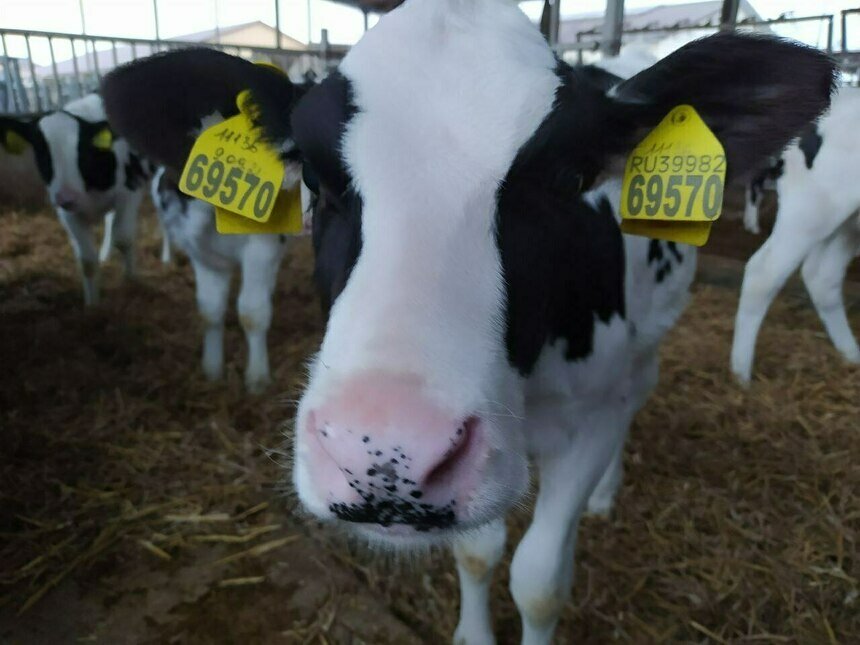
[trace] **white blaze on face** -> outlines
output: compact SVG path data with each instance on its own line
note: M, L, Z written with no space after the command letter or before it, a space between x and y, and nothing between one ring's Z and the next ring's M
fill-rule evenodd
M421 377L430 393L449 409L467 414L491 397L499 379L494 372L506 365L503 324L504 289L495 235L496 193L519 148L527 141L552 107L558 80L554 73L556 61L539 35L515 6L496 0L441 0L437 2L409 3L387 16L355 46L339 68L351 83L358 112L348 126L341 148L362 201L362 250L348 284L334 306L318 363L327 368L315 370L308 395L312 400L330 379L372 369Z

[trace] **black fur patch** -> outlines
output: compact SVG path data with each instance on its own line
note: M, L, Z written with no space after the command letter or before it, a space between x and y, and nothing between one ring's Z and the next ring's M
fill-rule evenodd
M617 87L614 94L621 105L636 113L636 118L642 127L652 127L677 105L692 104L722 144L727 157L727 181L745 176L759 166L763 158L779 155L788 141L829 106L836 79L836 63L823 52L772 36L729 33L722 33L689 43Z
M117 158L112 149L104 150L93 146L93 140L102 130L109 129L108 121L91 122L69 112L61 111L72 118L78 123L78 168L84 181L86 191L107 191L115 185L117 164Z
M815 124L811 124L802 132L799 142L799 146L804 156L806 167L811 169L823 142L823 138Z
M292 113L292 126L296 141L307 161L304 171L304 180L307 186L316 193L312 230L315 255L315 280L324 311L327 315L333 303L345 286L361 249L361 221L362 203L360 195L351 189L349 173L340 155L340 143L346 126L356 112L350 81L337 71L309 92Z
M38 120L22 121L9 117L0 117L0 141L6 141L6 132L11 131L25 139L32 147L37 168L45 184L49 184L53 178L54 172L51 154L44 136L38 125Z
M125 186L130 190L135 190L142 186L149 176L149 174L145 168L139 156L133 153L129 153L128 159L125 165Z
M159 163L181 172L203 118L216 112L225 118L238 114L236 99L241 90L250 90L258 109L258 125L263 127L265 135L279 146L291 136L289 129L289 113L298 94L287 77L274 70L222 52L202 48L178 50L148 57L119 67L104 78L102 89L106 112L115 130L129 141L132 148Z

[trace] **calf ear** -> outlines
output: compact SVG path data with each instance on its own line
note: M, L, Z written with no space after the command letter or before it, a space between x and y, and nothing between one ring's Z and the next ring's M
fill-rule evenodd
M743 178L770 155L776 155L808 124L819 117L829 106L836 79L836 62L820 51L775 37L732 34L718 34L688 44L654 65L610 90L615 116L631 130L631 139L643 134L642 129L654 127L671 109L681 104L692 105L721 142L726 152L728 179Z
M33 146L34 139L37 135L38 129L34 123L22 121L8 117L0 117L0 146L7 154L18 155L23 154L29 147Z
M289 117L291 107L298 94L289 79L273 67L259 65L215 50L202 48L175 51L153 56L127 64L110 73L103 81L102 94L109 121L118 135L126 138L132 147L157 162L177 171L183 168L196 136L203 129L205 117L227 118L238 113L236 98L241 91L248 89L258 108L253 113L266 138L287 157L293 150Z

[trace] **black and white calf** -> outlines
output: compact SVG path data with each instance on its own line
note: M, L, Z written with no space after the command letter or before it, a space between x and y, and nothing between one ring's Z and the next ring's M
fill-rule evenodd
M62 110L48 114L31 123L0 117L0 141L8 143L12 132L32 147L39 172L46 185L49 198L68 234L78 261L83 283L84 300L87 305L95 304L99 298L98 286L99 256L92 227L112 211L106 226L105 242L100 256L105 260L112 244L122 255L126 277L132 277L135 272L135 244L138 211L149 177L149 167L130 148L126 140L114 136L106 119L101 97L93 93L71 102Z
M631 419L657 382L657 345L683 308L695 261L694 249L621 235L615 210L620 188L614 175L637 142L677 104L692 103L724 144L730 175L740 179L827 107L833 81L832 61L818 52L769 38L719 35L688 46L632 78L608 89L591 70L572 69L558 61L532 24L510 0L410 0L381 19L343 59L338 72L308 92L295 108L248 72L243 78L258 103L261 125L273 141L287 149L296 141L321 195L314 228L319 280L332 304L325 336L296 415L294 480L300 498L308 511L399 550L442 540L453 541L462 587L458 643L493 642L488 600L492 571L505 549L505 514L527 489L530 457L537 465L541 482L533 522L514 555L510 587L522 615L524 643L548 643L570 591L578 520L587 506L605 512L620 480L623 444ZM235 98L236 86L217 67L208 70L205 88L226 87L215 103ZM132 88L105 86L108 105L133 98ZM177 64L175 84L192 83ZM179 101L181 88L162 100Z
M860 185L855 177L860 166L860 89L844 87L835 97L830 112L818 123L809 126L770 169L778 196L778 212L773 232L746 265L735 327L731 364L735 376L741 383L750 383L757 335L768 308L788 277L800 266L804 283L832 342L846 361L860 365L860 348L848 322L842 292L847 267L860 250ZM757 231L757 207L755 217Z
M272 297L279 268L287 250L288 238L282 235L221 235L216 231L213 206L183 194L168 171L160 167L152 183L152 196L167 236L174 245L189 256L195 275L198 308L204 324L202 367L205 375L213 381L222 377L224 365L224 324L233 272L238 266L241 270L241 283L237 305L240 322L245 333L248 349L245 382L250 391L261 391L269 383L270 375L266 338L272 315Z
M221 235L216 230L213 206L182 194L176 183L195 137L200 131L237 113L236 94L247 87L244 78L253 78L281 103L291 105L305 88L293 84L277 72L213 50L197 49L151 57L116 70L105 81L106 106L112 125L138 148L166 167L159 170L152 185L152 195L169 242L189 255L195 274L198 307L204 323L202 370L209 379L221 378L224 363L223 352L224 323L232 274L239 267L242 275L237 308L248 346L245 382L250 391L260 391L269 383L270 374L266 339L272 316L272 297L279 268L288 248L289 237L277 234ZM280 147L288 166L284 188L294 188L299 182L301 168L292 142L286 142ZM224 77L212 85L210 72L217 68Z

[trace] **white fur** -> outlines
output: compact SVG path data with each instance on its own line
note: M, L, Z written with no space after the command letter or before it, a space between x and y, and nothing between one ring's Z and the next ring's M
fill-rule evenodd
M844 87L834 99L831 111L818 125L823 141L811 169L807 168L803 154L796 142L785 153L783 175L776 181L779 209L774 229L769 238L747 263L736 320L731 360L732 371L742 384L750 383L757 335L768 308L787 278L802 264L802 273L806 287L832 341L847 362L860 363L860 349L848 323L842 295L842 286L848 264L860 250L860 186L856 176L860 161L860 90Z
M272 316L272 298L279 268L289 243L287 237L271 234L249 235L222 235L217 232L213 207L199 200L182 200L172 191L158 192L164 168L159 168L152 182L152 197L167 238L189 256L195 273L198 307L204 326L202 366L205 375L211 379L219 379L223 375L224 361L223 348L224 324L233 270L241 266L242 279L237 302L238 312L248 346L248 356L245 375L246 386L252 391L261 391L271 381L266 340Z
M135 244L138 210L145 191L145 181L136 190L125 187L126 166L130 153L127 142L123 139L114 139L112 149L118 161L111 188L105 191L86 190L78 165L78 125L74 118L61 112L56 112L43 117L38 124L50 150L54 176L47 186L48 196L56 208L59 219L67 231L81 272L85 304L92 305L98 302L99 259L106 260L113 245L122 255L126 277L132 277L135 272ZM63 109L92 123L106 119L100 96L93 94L71 102ZM101 251L97 254L92 226L103 219L109 212L113 213L106 225L105 238ZM60 191L70 189L81 196L73 212L59 206L57 198Z

